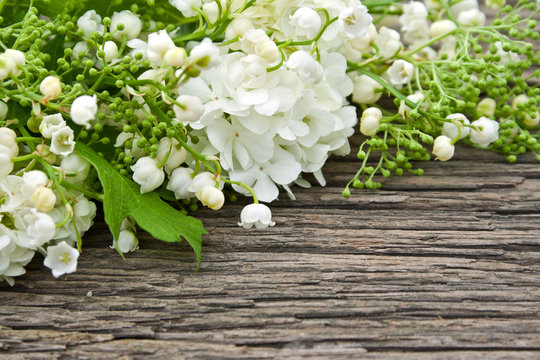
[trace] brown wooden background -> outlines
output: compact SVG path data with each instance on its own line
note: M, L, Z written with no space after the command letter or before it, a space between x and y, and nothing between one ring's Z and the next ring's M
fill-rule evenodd
M426 163L424 177L409 176L387 179L383 191L356 190L348 200L341 197L341 188L359 165L351 158L330 160L325 169L329 186L308 190L293 188L299 200L291 202L284 193L272 206L276 227L262 230L243 230L236 225L244 202L226 205L221 212L199 211L210 235L204 237L203 261L200 273L193 275L195 265L192 253L185 245L162 243L141 234L141 249L123 260L110 248L111 238L102 220L98 220L93 231L86 236L77 272L55 280L38 255L13 288L0 284L0 359L354 359L540 359L540 165L530 156L518 164L506 164L499 155L462 147L452 161Z

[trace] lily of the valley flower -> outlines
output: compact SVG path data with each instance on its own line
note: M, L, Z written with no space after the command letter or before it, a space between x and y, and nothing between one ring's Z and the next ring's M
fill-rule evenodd
M163 182L165 178L164 172L162 168L158 168L156 160L148 156L139 159L131 168L133 171L133 180L140 185L141 185L140 190L141 194L149 192L159 187Z
M433 148L433 153L436 157L436 159L442 161L446 161L450 160L453 156L455 147L452 143L452 139L445 135L441 135L434 139Z
M71 118L77 125L85 126L88 130L91 126L90 121L95 119L97 111L97 95L92 96L84 95L75 99L72 104L70 111Z
M77 261L79 256L79 252L74 248L68 245L64 240L57 245L47 247L47 255L44 261L44 265L52 270L53 277L58 277L64 274L71 273L75 272L77 267Z
M254 227L259 229L264 228L275 225L275 221L272 221L272 217L271 210L266 205L258 203L254 203L246 206L243 209L240 216L241 221L238 225L244 228L249 228Z

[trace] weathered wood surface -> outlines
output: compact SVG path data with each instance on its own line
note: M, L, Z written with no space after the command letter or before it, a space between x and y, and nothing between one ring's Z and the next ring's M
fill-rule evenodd
M540 166L532 157L519 164L506 164L500 156L462 147L454 160L446 163L423 163L426 175L386 179L383 191L356 190L348 200L340 196L343 184L352 176L358 164L350 158L333 160L325 167L328 187L309 190L294 188L298 201L290 201L284 193L272 207L277 226L262 230L242 230L236 224L244 202L229 204L221 212L199 211L210 234L204 238L203 261L199 274L194 274L194 258L187 246L161 243L141 234L141 249L123 260L110 248L111 238L101 220L84 239L85 247L76 273L55 280L38 256L15 286L0 285L0 359L223 359L529 359L540 358Z

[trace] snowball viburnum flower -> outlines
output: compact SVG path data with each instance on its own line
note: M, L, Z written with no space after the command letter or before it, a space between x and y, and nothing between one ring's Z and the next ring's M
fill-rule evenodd
M453 157L454 153L455 146L451 143L452 139L445 135L441 135L434 139L433 148L433 153L436 157L436 160L444 161L448 161Z
M131 168L133 171L133 180L140 185L141 185L140 190L141 194L149 192L154 190L157 188L163 183L165 176L164 172L162 168L158 168L155 160L148 156L139 159Z
M64 274L75 272L77 267L77 261L79 256L79 252L74 248L68 245L64 240L57 245L47 247L47 255L44 261L44 265L52 270L53 277L58 277Z
M258 203L254 203L246 206L243 209L240 216L241 222L237 224L244 228L250 228L254 226L259 229L261 228L265 228L269 226L274 226L275 222L272 221L272 217L271 210L266 205Z
M75 99L72 104L70 111L71 118L77 125L85 126L87 130L91 127L90 120L95 119L98 107L97 106L97 96L95 95L92 96L84 95Z

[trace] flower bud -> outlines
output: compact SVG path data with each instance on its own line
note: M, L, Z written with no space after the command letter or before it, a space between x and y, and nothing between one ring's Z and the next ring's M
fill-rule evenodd
M275 222L272 221L271 216L272 216L271 211L266 205L258 203L259 204L251 204L244 207L240 215L241 221L238 225L244 228L250 228L254 226L259 229L261 228L265 228L269 226L274 226Z
M198 197L202 204L208 207L213 210L219 210L223 206L225 199L223 192L217 188L213 186L205 186L199 190Z
M124 10L120 12L114 12L111 18L110 30L114 39L117 41L122 41L123 36L127 36L127 40L131 40L135 38L139 35L142 28L142 22L137 15L128 10ZM123 30L118 30L118 24L123 24L124 26Z
M179 146L179 142L175 139L165 137L160 140L156 157L156 162L157 160L160 164L164 158L168 155L167 161L165 162L164 167L166 172L170 173L184 162L187 156L187 153L184 147ZM172 141L172 147L171 144L171 139Z
M485 116L490 117L494 115L496 107L496 103L494 99L490 98L484 98L479 102L477 106L477 110Z
M360 131L363 135L367 136L371 136L375 135L380 125L380 121L382 118L382 113L380 109L373 107L371 107L363 111L360 123Z
M200 44L195 46L191 51L189 57L190 62L194 64L200 68L209 68L214 67L218 65L220 61L220 55L219 50L216 45L213 44L211 39L205 38Z
M3 145L10 149L11 153L11 157L13 157L17 156L19 152L19 148L16 141L16 134L12 129L5 127L0 127L0 145Z
M486 17L484 13L478 9L474 8L460 12L457 18L458 23L467 26L484 26L486 22Z
M191 95L181 95L177 97L176 102L184 106L186 108L182 108L174 103L173 110L175 114L176 119L181 122L195 122L199 120L203 114L205 110L203 105L201 101L198 97Z
M0 121L5 119L8 111L8 105L4 102L0 100Z
M352 98L355 103L362 104L370 104L374 103L379 100L382 95L382 91L383 87L377 82L370 77L366 75L361 75L356 78L354 82L354 86L353 91Z
M60 96L61 92L61 82L57 77L53 76L48 76L44 79L43 79L40 85L40 92L44 95L47 100L52 100L56 99Z
M168 49L165 54L165 61L167 65L175 67L181 67L185 65L187 60L187 54L185 49L181 47L175 47Z
M453 21L445 19L446 20L443 20L437 21L431 24L430 29L430 36L432 39L457 29L456 25Z
M50 164L52 164L57 163L58 159L58 158L55 154L51 152L50 146L46 144L40 144L36 146L37 153L38 152L42 158Z
M153 66L160 67L163 63L164 57L166 53L169 49L174 49L175 45L173 41L165 30L161 30L158 32L149 34L148 39L148 45L146 54Z
M4 53L5 54L0 54L0 80L3 80L7 78L16 71L16 63L14 59Z
M13 169L13 163L11 159L11 150L7 147L4 145L0 145L0 178L6 177L6 176L10 174Z
M452 140L448 137L444 135L440 135L434 140L433 149L433 153L436 157L436 160L444 161L448 161L453 157L454 153L455 146L451 144Z
M21 68L22 69L25 65L25 54L22 52L18 50L11 49L7 49L4 54L8 57L12 58L15 64L15 68L12 69L12 74L15 76L19 76L22 72Z
M66 175L66 181L71 183L75 183L84 181L87 177L89 173L90 167L90 163L85 159L75 153L72 153L61 160L60 166Z
M157 188L163 183L165 176L163 169L157 167L157 164L155 160L148 156L139 159L131 168L133 171L133 180L141 186L140 190L141 194L146 193L152 191Z
M37 170L28 171L23 173L22 177L23 183L21 189L23 194L27 200L31 200L32 195L38 187L45 187L49 180L47 176L44 172Z
M463 125L470 125L470 122L466 116L460 113L455 113L447 116L446 119L452 120L449 122L444 122L442 130L442 134L452 139L456 138L458 134L458 125L461 129L461 134L459 139L462 139L468 136L470 132L470 128Z
M95 119L97 111L97 96L95 95L92 96L84 95L75 99L72 104L70 111L71 118L77 125L85 126L88 130L91 126L90 121Z
M209 3L204 3L202 7L203 12L205 13L211 23L215 23L218 20L219 16L219 8L217 2L214 1Z
M118 53L118 48L115 42L111 41L106 41L103 46L104 55L104 59L106 62L110 62L117 57Z
M214 187L216 183L216 178L212 173L208 172L202 172L198 174L193 178L193 179L187 190L193 193L199 198L199 193L202 188L206 186L210 186Z
M35 208L39 211L45 213L53 209L55 205L56 201L56 197L54 193L50 188L43 186L38 186L34 191L31 198Z
M274 41L270 40L266 40L256 44L255 48L255 52L265 63L269 64L273 64L278 62L281 58L281 54L277 46Z

